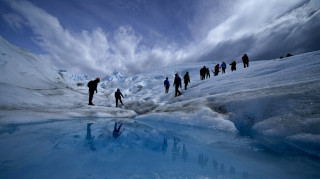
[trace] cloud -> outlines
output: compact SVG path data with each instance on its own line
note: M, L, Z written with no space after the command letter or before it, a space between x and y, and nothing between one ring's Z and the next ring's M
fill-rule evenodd
M278 57L289 52L296 53L306 52L312 50L320 49L319 45L314 47L315 37L319 38L319 33L311 34L305 34L306 30L313 31L310 29L320 28L319 23L315 23L319 17L319 11L320 7L319 2L314 0L308 1L299 0L293 1L281 1L281 2L272 0L267 3L262 1L239 1L235 3L237 8L236 12L231 15L223 22L210 30L205 38L201 42L201 46L204 46L203 55L199 58L202 60L206 60L214 58L223 58L232 59L237 58L239 59L242 54L247 53L255 59L268 59ZM303 41L306 43L297 45L299 41ZM213 48L204 48L210 46Z
M17 30L21 29L24 23L23 18L17 14L13 13L4 13L2 16L3 18L9 25L12 29Z
M75 73L86 73L101 76L116 70L129 75L151 70L158 67L200 60L221 60L230 61L238 58L247 52L251 60L260 59L268 59L284 55L289 52L298 53L320 49L318 43L320 36L317 30L320 26L319 21L320 17L319 12L320 6L318 1L314 0L309 1L303 0L282 1L272 0L267 2L251 0L227 1L200 1L194 12L183 18L186 8L173 18L178 21L182 20L187 22L164 22L170 16L161 17L161 12L153 12L157 9L149 9L153 17L160 17L150 24L150 18L137 23L147 28L137 32L133 25L120 25L112 31L107 32L101 27L96 27L91 30L79 30L75 32L62 26L59 19L42 9L27 1L6 1L16 13L9 13L3 16L13 28L20 28L27 25L34 34L33 41L48 53L40 56L49 60L59 68L65 68ZM170 32L170 37L179 36L179 32L185 35L192 34L193 36L181 41L169 40L164 35ZM134 8L135 12L142 11L137 4L130 4L130 9ZM157 22L161 23L154 26L151 24ZM161 32L156 29L160 28L165 30ZM143 16L140 13L137 17ZM146 21L148 24L143 25Z
M39 55L45 59L49 60L54 64L60 68L66 68L76 73L87 73L97 75L104 75L111 72L116 69L126 74L132 74L153 69L154 67L167 65L171 63L171 59L177 59L181 58L180 52L175 49L163 49L159 47L148 47L141 44L142 36L136 34L133 28L129 26L121 26L112 34L104 32L101 28L97 28L91 32L83 30L80 34L73 33L62 27L58 19L27 1L10 1L11 8L13 9L26 19L28 25L32 30L35 35L34 41L49 54ZM19 23L19 21L14 22Z

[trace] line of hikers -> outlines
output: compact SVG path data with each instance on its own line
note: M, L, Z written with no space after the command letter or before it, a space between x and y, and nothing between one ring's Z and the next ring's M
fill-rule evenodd
M182 94L180 90L179 91L179 86L182 90L182 84L181 79L178 74L177 72L175 75L173 86L174 84L175 88L175 97L180 96ZM184 80L184 89L187 90L187 87L190 82L190 79L189 72L186 72L186 73L183 78ZM168 79L168 78L167 76L165 82L164 80L165 93L168 93L170 87L170 83Z
M221 67L221 71L223 75L224 74L227 67L226 63L223 61L220 66L219 64L215 65L214 70L215 71L212 71L215 77L216 76L219 74ZM207 78L210 78L210 74L209 67L208 69L205 65L204 67L200 69L200 79L203 80ZM242 58L242 61L244 65L244 68L249 67L249 59L247 55L248 54L244 54ZM234 61L228 65L232 66L231 67L231 71L236 71L236 61Z
M97 86L100 81L100 78L96 78L95 80L89 81L87 85L89 88L89 104L87 105L94 105L92 102L93 96L95 91L97 94ZM179 86L182 90L182 84L181 79L178 74L176 72L173 85L175 86L175 97L179 96L183 93L179 90ZM206 78L210 78L210 70L205 65L204 67L200 69L200 79L203 80ZM221 67L218 63L214 68L214 72L213 70L214 76L218 75L220 71L220 67L222 70L222 74L226 73L225 72L226 67L227 67L225 62L222 62ZM116 105L117 108L118 106L118 102L119 100L122 106L123 104L121 97L125 98L124 97L119 88L115 93ZM190 82L190 78L188 70L183 78L185 86L184 87L187 91L187 87ZM243 64L244 64L244 68L249 67L249 59L247 55L248 54L244 54L242 58ZM170 83L167 76L165 82L164 80L165 93L169 93ZM235 71L236 69L236 61L234 61L228 65L231 65L231 71Z

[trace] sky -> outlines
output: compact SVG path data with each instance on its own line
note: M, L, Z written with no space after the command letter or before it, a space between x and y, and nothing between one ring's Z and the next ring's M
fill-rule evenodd
M162 66L169 66L198 61L223 61L230 62L234 60L241 62L242 54L247 53L250 61L280 58L288 53L295 54L320 50L320 0L314 0L209 0L87 0L57 0L53 1L41 0L31 0L27 1L15 0L0 0L0 35L15 45L31 51L60 69L65 69L75 74L85 74L102 77L116 70L125 75L130 75L150 71Z

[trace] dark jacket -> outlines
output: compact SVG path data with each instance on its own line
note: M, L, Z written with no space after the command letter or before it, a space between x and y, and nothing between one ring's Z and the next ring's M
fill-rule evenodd
M174 86L178 87L180 86L181 88L181 78L178 76L176 76L174 80L174 84L172 85L176 85Z
M124 97L120 91L121 90L117 90L115 93L115 98L120 99L121 99L121 96Z
M190 79L189 74L186 73L183 78L184 78L184 82L186 83L190 83Z
M215 67L215 71L216 69L218 71L220 67L219 68L219 64L218 63Z
M164 86L170 86L170 84L169 80L165 80L164 82Z
M230 64L232 67L236 67L236 62L234 61Z
M89 81L87 85L89 87L89 91L93 92L94 91L98 92L97 91L97 86L99 82L98 80L91 80L93 81Z
M249 59L247 55L248 54L244 54L242 58L242 60L244 63L248 63L249 61Z

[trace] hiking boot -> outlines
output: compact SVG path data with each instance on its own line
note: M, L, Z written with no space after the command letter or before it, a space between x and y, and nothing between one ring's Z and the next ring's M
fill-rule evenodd
M94 104L92 103L87 104L90 105L94 106Z

